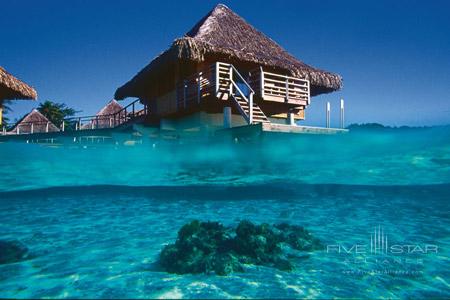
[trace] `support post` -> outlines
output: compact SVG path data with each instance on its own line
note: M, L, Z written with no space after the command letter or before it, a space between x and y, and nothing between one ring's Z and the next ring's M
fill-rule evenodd
M288 124L291 125L296 125L294 115L294 113L292 109L289 109L287 114Z
M46 133L50 132L49 131L49 122L47 122L46 125Z
M32 135L34 132L34 123L31 123L31 127L30 132Z
M6 135L6 127L4 126L2 130L3 131L3 135Z
M16 128L16 134L19 135L20 134L20 130L19 127L20 129L20 124L18 124Z
M341 99L340 102L340 126L343 130L345 128L345 124L344 119L345 121L344 116L345 118L344 111L344 99Z
M326 128L330 128L330 102L327 102L326 107Z
M62 126L62 132L66 131L65 130L65 122L63 119Z
M110 116L109 121L109 127L112 128L112 119Z
M231 107L224 107L223 112L223 124L224 128L231 128L232 120L231 121L232 115Z

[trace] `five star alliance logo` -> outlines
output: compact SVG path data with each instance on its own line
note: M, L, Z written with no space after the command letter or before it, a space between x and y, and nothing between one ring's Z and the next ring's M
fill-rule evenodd
M385 236L384 229L380 226L377 227L379 228L375 227L373 233L371 233L370 238L370 253L377 254L381 253L388 254L388 248L389 250L388 242L388 238L386 234Z
M423 254L438 253L439 248L438 245L432 244L412 243L392 241L385 232L384 228L380 225L373 228L373 231L370 232L370 244L363 243L345 244L346 243L338 244L329 244L326 248L327 253L352 254L356 254L387 255L392 254L396 255L405 254Z

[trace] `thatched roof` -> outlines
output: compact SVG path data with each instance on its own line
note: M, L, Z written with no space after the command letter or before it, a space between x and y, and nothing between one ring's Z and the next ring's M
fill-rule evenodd
M9 131L16 134L18 125L20 133L31 133L31 124L33 123L33 133L42 132L46 132L47 123L49 123L49 132L54 132L59 131L58 127L51 122L41 113L37 109L33 109L30 113L26 115L16 123L14 127Z
M96 128L108 128L112 126L113 124L114 118L113 114L117 113L123 109L123 106L118 103L115 99L113 99L109 102L96 114L97 118L93 118L89 123L86 123L82 125L81 126L82 129L89 129L93 126ZM120 113L121 116L125 116L126 112L124 111Z
M32 87L21 81L9 73L3 68L0 65L0 100L27 99L37 99L37 93Z
M122 109L123 109L123 106L119 104L116 100L113 99L104 106L96 115L99 116L111 115L115 113L116 113Z
M243 19L223 4L219 4L193 27L184 37L175 40L169 49L162 53L152 61L131 80L116 91L115 99L123 99L127 97L141 97L145 86L152 84L149 80L155 72L176 60L202 62L213 56L220 57L225 60L246 62L264 66L279 70L296 77L309 79L311 83L311 96L338 90L342 87L342 78L338 75L312 67L295 58L275 42L249 24Z

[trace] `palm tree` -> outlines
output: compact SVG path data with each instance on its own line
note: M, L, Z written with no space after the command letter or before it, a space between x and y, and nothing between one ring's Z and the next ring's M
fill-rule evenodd
M59 127L62 123L65 118L70 117L74 115L78 112L74 109L69 107L67 107L67 105L63 103L56 103L48 100L42 103L41 103L37 109L40 112L46 117L54 124Z
M9 106L10 101L6 100L2 100L4 101L0 101L0 108L2 108L2 115L0 127L0 130L3 130L4 127L7 128L9 120L10 119L6 116L9 111L11 111L10 107Z

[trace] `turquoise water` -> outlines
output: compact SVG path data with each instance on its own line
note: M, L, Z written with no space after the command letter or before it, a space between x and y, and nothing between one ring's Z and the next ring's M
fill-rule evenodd
M359 131L339 137L303 136L285 136L244 143L183 139L177 141L147 140L133 147L110 144L47 146L13 143L0 143L0 240L21 240L30 250L33 258L17 263L0 265L0 297L27 298L196 298L275 297L279 298L380 297L411 298L450 297L449 247L450 243L450 128L445 127L429 129L378 131ZM159 252L163 246L174 241L180 226L193 219L219 221L226 225L235 225L242 219L268 223L286 222L305 226L327 246L322 250L313 252L306 258L296 261L294 271L286 272L266 267L247 266L245 272L223 277L212 275L176 275L163 272L156 263ZM355 253L353 245L369 245L374 228L382 228L392 245L401 245L403 253ZM428 246L436 251L422 251Z

